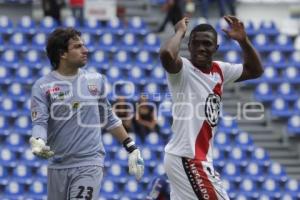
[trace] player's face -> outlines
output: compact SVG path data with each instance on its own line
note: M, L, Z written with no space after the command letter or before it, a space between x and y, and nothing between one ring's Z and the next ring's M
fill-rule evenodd
M75 38L77 39L70 39L69 41L68 50L66 53L66 60L70 66L79 68L84 66L85 65L86 65L88 57L88 50L85 46L84 43L80 37Z
M191 56L191 60L193 64L197 67L210 67L212 59L213 54L216 52L218 46L217 45L217 39L213 33L209 31L204 31L206 32L196 32L192 34L189 43L189 49Z

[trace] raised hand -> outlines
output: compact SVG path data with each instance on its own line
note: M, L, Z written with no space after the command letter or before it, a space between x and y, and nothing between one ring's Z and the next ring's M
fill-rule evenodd
M189 22L189 18L187 17L185 17L183 18L179 21L176 23L175 28L175 32L181 31L183 34L183 38L185 33L186 33Z
M229 29L222 29L227 35L229 37L239 42L242 42L246 40L247 36L247 34L246 34L243 22L242 22L237 18L233 16L224 16L224 18L228 24L229 25Z

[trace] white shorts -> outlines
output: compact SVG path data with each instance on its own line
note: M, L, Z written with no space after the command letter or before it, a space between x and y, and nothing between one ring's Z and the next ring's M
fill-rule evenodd
M166 153L165 152L164 163L165 170L170 182L171 200L229 200L227 193L223 186L219 175L214 169L212 163L208 162L185 158L184 158Z

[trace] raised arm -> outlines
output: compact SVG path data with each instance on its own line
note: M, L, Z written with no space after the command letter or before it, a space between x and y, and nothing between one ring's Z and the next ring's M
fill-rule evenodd
M223 30L227 35L229 37L237 41L239 44L242 50L243 54L243 70L242 74L239 79L235 80L237 82L250 79L254 79L259 77L262 75L264 71L260 59L259 55L251 43L245 31L243 23L240 20L233 16L225 16L224 19L226 20L230 27L227 31L227 29L223 29Z
M179 56L180 45L183 38L184 38L189 20L187 17L183 17L175 26L175 34L170 38L161 46L159 54L161 62L165 70L169 73L177 73L181 70L182 66L182 62Z

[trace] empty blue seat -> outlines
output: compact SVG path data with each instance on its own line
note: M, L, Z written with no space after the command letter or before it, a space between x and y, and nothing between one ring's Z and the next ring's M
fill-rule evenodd
M108 167L107 176L106 174L106 179L111 180L115 183L124 184L126 183L128 174L126 170L125 171L125 167L117 163L110 163L112 164Z
M258 163L254 160L253 161L249 160L251 161L247 163L247 165L245 169L245 175L251 177L251 176L262 177L264 176L264 166Z
M106 51L115 52L118 48L118 43L114 34L112 33L104 33L104 34L100 36L99 42L96 49L98 49Z
M290 66L294 66L298 68L300 68L300 51L295 51L289 55L288 58L288 65Z
M285 192L289 192L291 193L298 192L296 193L300 194L300 185L298 180L293 179L289 179L289 181L288 179L285 185Z
M119 150L119 145L117 140L111 135L113 134L107 133L106 133L102 135L102 140L105 148L109 153L113 153L117 152L118 148Z
M117 162L123 166L123 167L127 167L128 166L127 163L128 155L127 151L123 148L119 148L115 154L114 157L115 155L116 162Z
M151 56L150 52L143 50L139 52L138 53L136 56L136 60L135 65L139 66L146 69L150 69L154 68L152 66L154 63L153 59L155 59Z
M255 179L248 177L247 178L243 178L241 181L239 188L239 191L243 192L252 193L256 192L258 188L257 189L257 184Z
M25 65L30 68L40 69L41 67L41 63L42 59L41 58L42 56L39 50L32 49L28 51L27 51L24 56L24 65Z
M279 75L277 70L273 66L269 66L264 69L264 74L259 79L255 79L253 80L258 80L257 83L260 82L264 82L273 84L277 84L281 82L282 82L282 78Z
M41 179L45 181L47 180L47 176L48 168L47 162L42 162L40 166L39 165L36 172L36 176L37 175L39 179Z
M218 131L215 135L214 144L217 146L215 147L228 146L231 144L229 133L228 135L227 133L222 131Z
M26 34L31 34L31 35L35 34L36 30L35 21L29 16L22 16L20 20L17 23L16 31L19 32Z
M23 195L24 193L24 184L21 183L16 180L10 180L6 186L4 192L4 194L9 196L11 198L14 196Z
M277 117L290 117L292 115L292 111L291 111L287 102L288 101L286 101L282 98L281 97L277 97L277 98L273 100L271 107L271 112L272 116Z
M219 119L220 121L218 125L218 130L221 131L228 133L237 133L238 131L238 125L236 120L235 117L230 116L230 115L225 114Z
M10 129L9 125L8 118L7 118L3 115L1 113L0 118L0 135L4 135L4 136L8 135L10 131L9 129Z
M272 66L276 68L285 68L287 64L287 61L285 57L282 52L274 50L272 51L271 51L266 60L266 63L268 66Z
M3 97L2 101L0 103L1 106L0 109L2 115L8 117L14 118L18 115L17 102L13 100L12 99L7 97Z
M240 177L241 175L241 171L240 167L236 162L228 161L227 161L224 166L222 171L222 175L225 177Z
M139 184L138 183L135 179L129 179L127 182L126 186L125 184L124 193L126 194L132 199L138 199L143 198L143 195L144 191L141 185Z
M97 50L93 52L91 56L91 61L92 61L91 65L93 65L97 67L97 68L106 69L104 70L108 69L109 64L109 60L108 53L102 50Z
M78 20L73 16L69 16L65 18L64 18L62 22L62 25L65 27L71 27L76 29L79 28L80 25Z
M289 118L287 126L288 132L288 133L292 135L295 134L300 134L300 115L296 114L294 115L293 115Z
M46 43L46 33L42 33L41 32L37 33L33 36L30 48L33 49L40 50L38 51L43 51L45 49Z
M277 180L269 177L268 177L264 180L263 185L263 191L270 193L274 193L278 192L276 193L280 192L280 189L279 184Z
M114 65L121 69L125 69L129 70L131 67L133 62L132 61L131 57L130 52L123 50L119 50L121 51L117 51L114 55L113 60L113 65Z
M34 81L33 72L32 74L32 69L28 66L24 65L20 65L18 69L16 70L15 75L15 79L14 79L17 83L26 84L32 84Z
M128 80L134 82L132 83L137 84L144 85L146 82L146 78L145 80L146 75L145 74L145 70L138 66L135 66L131 67L128 71Z
M128 22L128 24L126 30L126 31L131 33L143 35L147 34L148 30L146 22L140 17L139 16L135 16L131 18L130 18Z
M18 180L18 182L25 184L25 183L29 184L31 182L32 174L31 168L27 166L23 163L17 163L16 167L14 168L13 169L13 177Z
M123 35L125 31L125 27L123 21L122 21L118 18L111 18L113 19L109 19L107 23L105 28L105 32L111 33L119 35Z
M5 144L9 149L17 151L22 151L24 148L25 143L26 145L25 141L24 136L23 136L20 134L15 132L11 132L6 138L5 140Z
M264 20L260 22L258 29L259 32L262 33L272 36L275 36L279 34L279 32L274 21Z
M268 52L274 50L273 45L269 38L266 34L260 33L261 34L256 34L253 39L252 42L256 49L261 52Z
M293 109L293 113L296 114L300 114L300 98L298 98L294 103Z
M267 83L263 82L259 84L256 88L254 93L255 99L259 101L264 101L262 102L267 101L265 102L269 101L272 101L274 99L274 95L271 87Z
M234 141L234 143L238 145L239 146L244 146L244 147L248 146L252 147L251 146L254 144L252 136L247 133L248 132L242 131L243 132L239 132L235 138Z
M290 52L294 51L294 48L292 40L288 35L280 34L276 36L275 41L274 48L279 51L286 52Z
M85 19L84 22L83 27L80 28L80 30L84 33L88 33L99 36L100 35L103 33L103 27L101 23L97 19L93 18L88 18L90 19Z
M252 160L256 160L255 161L263 166L264 166L268 167L270 163L270 157L267 151L264 149L260 147L255 147L253 151L251 157Z
M296 89L291 84L287 82L284 82L279 85L278 86L277 91L277 95L285 100L290 101L295 101L298 97L298 92L296 92Z
M0 33L5 34L12 34L14 32L13 23L11 19L9 17L5 16L1 15L3 16L0 16Z
M241 61L241 56L239 52L234 50L229 50L231 51L227 51L225 54L224 59L226 62L235 63L240 63Z
M106 74L108 81L113 82L120 80L123 75L121 69L115 66L111 66L111 67L107 69L107 73Z
M12 77L12 73L11 71L8 67L4 66L0 66L0 84L10 85L9 84L13 81L11 80L13 76Z
M106 198L109 199L116 199L116 200L120 198L120 197L119 193L120 189L117 184L118 183L115 183L111 180L105 179L102 183L101 189L100 190L100 194L101 196Z
M155 52L158 53L160 48L160 40L158 36L152 33L148 33L150 34L145 35L143 42L143 49L151 52Z
M299 70L296 67L290 66L286 68L283 72L283 74L282 79L289 82L290 83L295 84L299 84L300 82Z
M14 128L14 130L19 133L25 134L29 134L29 133L31 130L31 120L29 116L21 116L23 115L19 116L15 119Z
M150 148L148 147L145 147L141 148L141 156L143 157L145 164L145 166L149 167L153 167L152 168L156 166L159 159L158 158L157 154L155 153L158 153L154 151Z
M148 78L152 81L159 84L166 84L166 77L165 70L160 66L155 66L151 71L150 73L151 77L152 78Z
M13 50L23 51L27 51L28 49L28 41L24 34L19 32L16 32L12 34L9 40L8 47L9 48Z
M5 66L10 66L10 68L16 68L18 67L18 63L19 59L16 52L15 51L11 49L9 49L5 50L2 54L1 59L1 63Z
M35 179L37 180L33 180L33 181L30 185L29 189L29 193L32 195L45 195L47 193L47 189L46 182L41 179Z
M55 19L49 16L45 16L47 17L42 18L42 20L41 20L38 28L39 30L40 31L44 33L48 33L47 34L53 31L57 26L57 21L55 21Z
M148 147L153 151L163 152L164 148L163 140L162 139L158 133L156 132L152 132L147 135L146 134L144 146Z
M140 47L139 46L137 36L132 33L126 33L122 36L121 41L119 47L122 51L123 50L136 53L137 52L138 52Z

